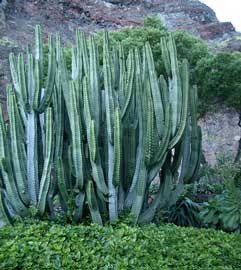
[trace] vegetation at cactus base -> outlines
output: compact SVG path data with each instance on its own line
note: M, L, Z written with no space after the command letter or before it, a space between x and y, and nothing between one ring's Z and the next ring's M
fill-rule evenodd
M12 227L7 225L4 229L0 229L0 269L4 270L15 269L39 269L44 270L61 269L108 270L113 269L118 270L125 269L132 270L141 269L145 270L186 269L192 270L196 269L203 270L211 269L230 270L240 269L241 261L241 236L237 234L229 234L209 229L205 229L183 228L172 225L157 226L152 224L139 227L131 226L121 223L103 227L96 225L80 225L76 226L70 225L63 225L44 222L36 223L20 223Z
M222 191L201 206L199 218L202 220L203 226L210 227L223 230L229 232L241 232L241 172L239 163L234 165L230 164L221 164L218 171L220 175L224 180L224 187Z

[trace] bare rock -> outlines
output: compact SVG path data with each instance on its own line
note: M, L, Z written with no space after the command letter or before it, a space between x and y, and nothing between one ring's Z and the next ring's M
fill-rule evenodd
M219 158L227 157L234 161L237 151L238 151L239 141L241 134L241 129L238 125L239 119L239 115L236 110L224 107L220 107L216 112L210 112L206 114L203 118L199 120L199 125L201 126L203 135L203 149L204 155L208 163L212 165L216 165Z

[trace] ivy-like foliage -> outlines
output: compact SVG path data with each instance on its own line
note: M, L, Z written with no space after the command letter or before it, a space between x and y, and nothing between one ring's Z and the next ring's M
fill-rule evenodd
M157 226L153 225L148 225L141 227L135 227L120 223L110 226L102 227L97 225L77 226L54 224L45 222L37 223L30 222L17 225L13 228L9 226L0 229L0 266L1 270L18 269L39 269L43 270L56 269L61 269L70 270L77 269L90 270L111 269L120 270L124 269L133 270L140 269L144 270L193 269L205 270L210 269L240 269L241 261L241 235L229 234L212 230L203 230L191 228L181 228L174 225Z

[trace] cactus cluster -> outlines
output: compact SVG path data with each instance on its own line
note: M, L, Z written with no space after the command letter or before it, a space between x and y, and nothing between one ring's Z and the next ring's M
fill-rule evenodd
M16 56L10 54L10 64L13 86L7 86L7 103L9 123L5 122L2 110L0 110L0 212L8 223L16 216L24 217L32 215L34 209L38 218L47 215L54 217L55 211L54 202L58 202L63 212L67 213L77 222L82 220L86 215L90 215L93 222L100 224L107 218L111 221L115 221L124 209L131 211L134 223L148 222L152 220L157 209L175 203L182 191L184 183L192 181L197 177L200 162L201 132L196 120L196 88L189 85L188 61L178 62L175 45L171 36L161 38L162 55L166 73L158 77L155 70L154 61L150 45L146 43L141 53L138 49L130 51L126 58L121 44L113 49L109 44L108 33L104 31L103 46L103 57L99 58L99 52L93 36L86 37L82 32L76 31L76 43L72 50L72 60L71 71L67 69L59 35L49 37L48 46L48 67L47 76L43 64L47 57L44 53L40 27L37 25L35 33L35 49L33 54L29 47L25 58L23 54ZM158 191L151 204L148 199L150 187L157 176L159 176Z

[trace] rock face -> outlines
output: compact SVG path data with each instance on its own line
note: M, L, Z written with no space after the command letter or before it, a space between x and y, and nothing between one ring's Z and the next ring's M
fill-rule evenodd
M206 114L203 118L199 120L199 124L202 128L203 142L202 149L207 162L211 165L217 164L218 160L225 158L232 160L234 160L238 150L241 133L241 129L238 125L239 121L239 114L233 109L229 109L224 107L220 107L216 112L211 112Z
M1 93L9 79L8 56L11 51L17 51L23 49L28 43L32 41L35 24L41 24L46 39L48 33L60 32L65 43L70 42L74 36L74 31L77 27L88 32L93 32L103 28L116 29L127 26L133 26L142 24L143 18L148 15L156 15L160 16L166 27L172 31L178 29L183 29L212 43L221 43L232 50L241 50L240 37L235 31L233 25L229 22L220 23L213 10L204 4L197 0L106 0L20 0L0 0L0 98L3 102L4 97ZM236 140L241 131L236 129L237 113L223 110L216 114L208 114L205 118L200 121L204 132L204 149L207 160L213 165L221 153L230 153L234 156L238 143Z
M23 29L31 34L33 25L40 22L46 30L55 32L57 30L64 33L64 36L69 36L68 32L72 32L75 27L80 27L89 31L94 31L100 28L106 27L113 28L117 28L130 25L141 24L144 16L151 15L158 15L163 18L164 22L170 30L180 29L185 29L194 34L206 39L214 39L218 37L235 32L235 30L231 23L220 23L217 19L214 11L204 4L196 0L124 0L120 1L116 0L67 0L63 1L59 0L51 0L47 1L41 0L31 0L13 1L8 2L8 8L6 14L6 30L10 30L7 35L16 36L20 41Z

